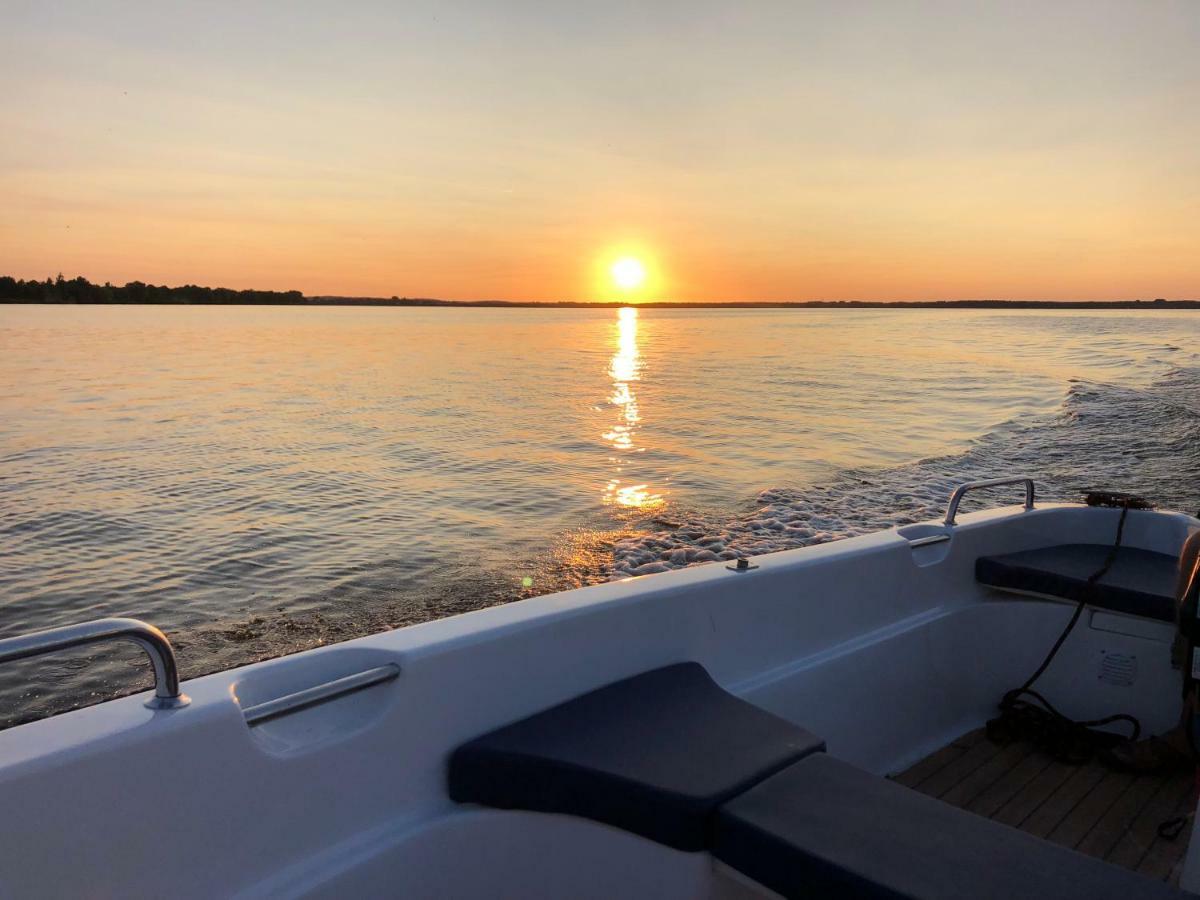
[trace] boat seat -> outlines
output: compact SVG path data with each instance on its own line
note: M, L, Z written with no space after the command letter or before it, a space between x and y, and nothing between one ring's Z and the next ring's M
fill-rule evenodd
M470 741L456 749L449 762L448 783L451 798L495 807L574 815L606 823L682 850L703 850L709 846L712 819L720 804L794 762L825 747L821 738L727 692L715 683L702 666L692 661L657 669L612 684Z
M1175 623L1175 592L1178 561L1175 556L1131 547L1120 548L1110 569L1098 583L1088 588L1087 579L1102 567L1111 549L1108 544L1064 544L1002 555L980 557L975 564L976 580L983 584L999 589L1078 602L1085 599L1090 606Z
M954 807L822 753L801 760L725 804L718 813L712 853L722 861L787 898L842 897L934 900L1036 898L1060 900L1129 900L1193 896L1142 875L1084 855Z
M722 690L698 663L680 663L619 681L474 739L455 750L449 763L448 786L452 799L499 808L574 815L602 822L681 850L706 851L761 884L789 898L839 896L917 900L1044 898L1090 900L1191 897L1146 877L1091 858L954 807L828 756L820 738Z

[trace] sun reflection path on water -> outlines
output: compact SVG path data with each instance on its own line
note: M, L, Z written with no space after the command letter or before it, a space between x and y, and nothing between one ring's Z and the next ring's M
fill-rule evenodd
M633 509L650 509L664 504L664 498L645 483L626 484L621 477L628 465L627 454L645 451L644 447L638 445L637 440L641 416L634 386L641 378L643 363L638 342L638 311L633 308L620 308L617 314L616 350L611 358L608 373L613 385L608 401L617 412L617 420L602 436L618 454L611 459L616 463L616 475L605 485L604 498L605 503Z

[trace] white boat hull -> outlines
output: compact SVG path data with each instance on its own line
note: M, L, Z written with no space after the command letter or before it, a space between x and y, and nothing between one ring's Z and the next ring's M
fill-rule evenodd
M7 730L0 742L0 896L180 897L696 897L752 895L757 891L703 853L684 853L582 818L457 807L445 792L448 753L465 740L607 683L673 662L698 660L724 688L825 738L830 753L879 774L898 771L994 715L997 699L1036 668L1073 611L1067 604L1000 596L974 581L976 558L1070 541L1112 542L1119 511L1049 504L1029 512L1017 507L960 516L951 540L913 548L910 539L939 531L940 525L917 526L756 558L759 568L739 574L717 564L560 593L389 632L186 682L190 707L156 713L133 696ZM1094 609L1087 613L1038 687L1069 716L1086 718L1133 710L1149 733L1168 729L1179 716L1179 673L1170 666L1171 625ZM250 727L244 708L387 662L401 666L398 679ZM1198 521L1176 513L1130 512L1123 544L1174 554ZM1137 658L1132 684L1115 684L1098 677L1101 654L1114 652ZM1186 866L1182 886L1200 887L1200 863Z

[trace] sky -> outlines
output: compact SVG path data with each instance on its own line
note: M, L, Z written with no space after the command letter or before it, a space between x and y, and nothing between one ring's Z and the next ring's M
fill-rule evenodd
M1200 0L925 2L527 2L143 2L0 0L0 273L24 278L82 274L89 279L288 290L322 294L542 301L623 299L607 270L617 258L634 257L648 274L628 300L1055 299L1200 298Z

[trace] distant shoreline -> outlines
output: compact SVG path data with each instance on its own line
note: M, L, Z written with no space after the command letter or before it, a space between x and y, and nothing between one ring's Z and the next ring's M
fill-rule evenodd
M595 302L573 301L537 302L493 300L459 301L424 298L383 298L327 296L304 296L298 291L237 290L190 285L170 287L131 282L123 286L93 284L81 277L68 280L59 275L57 279L24 281L0 275L0 304L89 305L242 305L324 307L525 308L544 309L573 309L637 307L668 309L860 309L1142 309L1200 309L1200 300L1138 300L1098 301L1014 300L886 301L852 300L676 302L666 301L607 301Z
M545 302L501 301L458 301L402 298L394 300L381 298L306 297L300 300L180 300L170 299L143 301L117 300L89 301L44 300L0 297L0 305L248 306L422 308L577 309L607 309L628 307L670 309L1051 309L1200 310L1200 300L1067 301L969 300L945 301L748 301L708 302L630 301L567 301Z
M933 309L944 308L989 309L1200 309L1200 300L1155 301L1019 301L985 300L929 301L721 301L717 302L623 301L586 302L580 301L538 302L503 301L454 301L415 299L390 300L366 298L317 297L296 305L324 306L443 307L486 308L619 308L626 307L676 309L723 309L894 308Z

